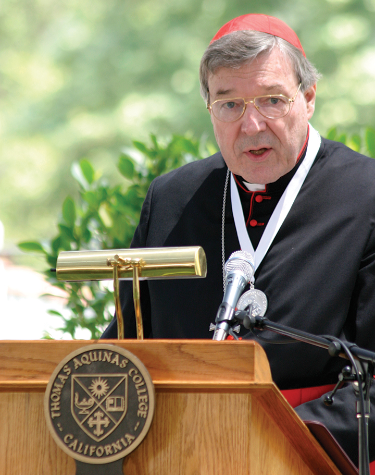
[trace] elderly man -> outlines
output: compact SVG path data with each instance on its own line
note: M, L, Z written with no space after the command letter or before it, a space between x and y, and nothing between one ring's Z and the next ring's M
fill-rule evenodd
M146 338L213 338L208 328L214 320L223 295L223 264L232 252L241 249L253 253L256 267L255 286L266 294L268 301L267 318L315 334L328 334L355 342L362 347L375 351L375 161L354 152L342 145L321 138L308 122L314 111L318 73L307 59L297 36L286 24L270 16L249 14L232 20L220 29L203 55L200 70L202 94L207 104L220 152L206 159L189 164L155 180L150 187L133 241L132 247L202 246L207 254L208 276L202 280L149 281L141 284L142 308ZM276 345L260 341L268 355L274 380L281 390L304 388L297 411L303 419L322 421L357 464L357 424L353 390L350 385L338 391L333 406L325 406L320 398L336 380L345 361L329 357L327 351L299 343L292 345ZM121 294L126 337L136 337L131 285L123 282ZM104 333L103 338L116 338L116 319ZM280 340L275 334L261 333L271 341ZM371 459L375 458L375 444L371 444Z

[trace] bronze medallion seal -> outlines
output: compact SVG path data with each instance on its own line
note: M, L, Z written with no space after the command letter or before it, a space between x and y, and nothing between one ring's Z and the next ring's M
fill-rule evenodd
M117 346L106 344L94 344L76 350L63 359L52 374L45 393L44 406L48 428L59 447L70 456L79 461L90 464L104 464L116 461L124 457L134 450L146 436L151 424L154 412L155 394L153 383L147 369L137 357L128 351Z

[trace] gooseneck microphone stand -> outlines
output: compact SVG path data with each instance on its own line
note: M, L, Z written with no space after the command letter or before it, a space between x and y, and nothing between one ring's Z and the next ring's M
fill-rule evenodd
M370 412L370 388L373 378L375 358L375 353L361 348L352 343L344 342L335 337L329 336L318 336L276 323L272 322L263 316L254 316L252 310L251 304L248 310L235 312L231 320L227 322L231 329L239 323L249 330L269 330L276 333L293 339L302 342L323 348L328 350L329 354L334 357L338 356L349 360L351 366L345 366L339 376L339 380L337 384L330 395L326 397L325 404L330 405L333 403L334 395L338 389L347 382L351 382L353 386L356 397L356 409L358 421L358 443L359 465L359 475L370 475L369 464L368 424ZM236 339L239 339L230 329L229 333ZM221 323L218 319L215 323Z

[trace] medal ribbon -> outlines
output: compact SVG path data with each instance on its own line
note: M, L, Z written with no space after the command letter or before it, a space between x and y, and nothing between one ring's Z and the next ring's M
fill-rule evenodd
M265 229L255 252L247 231L241 203L237 187L232 172L230 185L231 189L231 194L232 212L234 217L235 225L241 249L242 250L249 252L253 255L255 264L255 271L262 261L273 241L277 233L288 214L315 159L320 147L321 142L321 138L318 132L309 124L310 131L306 155L303 161L281 197Z

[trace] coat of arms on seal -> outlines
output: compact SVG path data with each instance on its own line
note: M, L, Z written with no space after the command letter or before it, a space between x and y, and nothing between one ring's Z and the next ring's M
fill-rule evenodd
M116 429L126 415L128 399L128 375L120 376L116 374L100 374L92 375L88 374L78 376L76 375L72 376L71 395L71 412L78 425L92 438L98 442L104 439Z
M116 461L133 451L144 439L152 422L155 398L152 380L146 368L136 356L126 350L114 345L98 344L84 347L70 354L58 365L49 382L45 395L45 413L49 429L56 442L68 455L81 462L92 464L104 464Z

